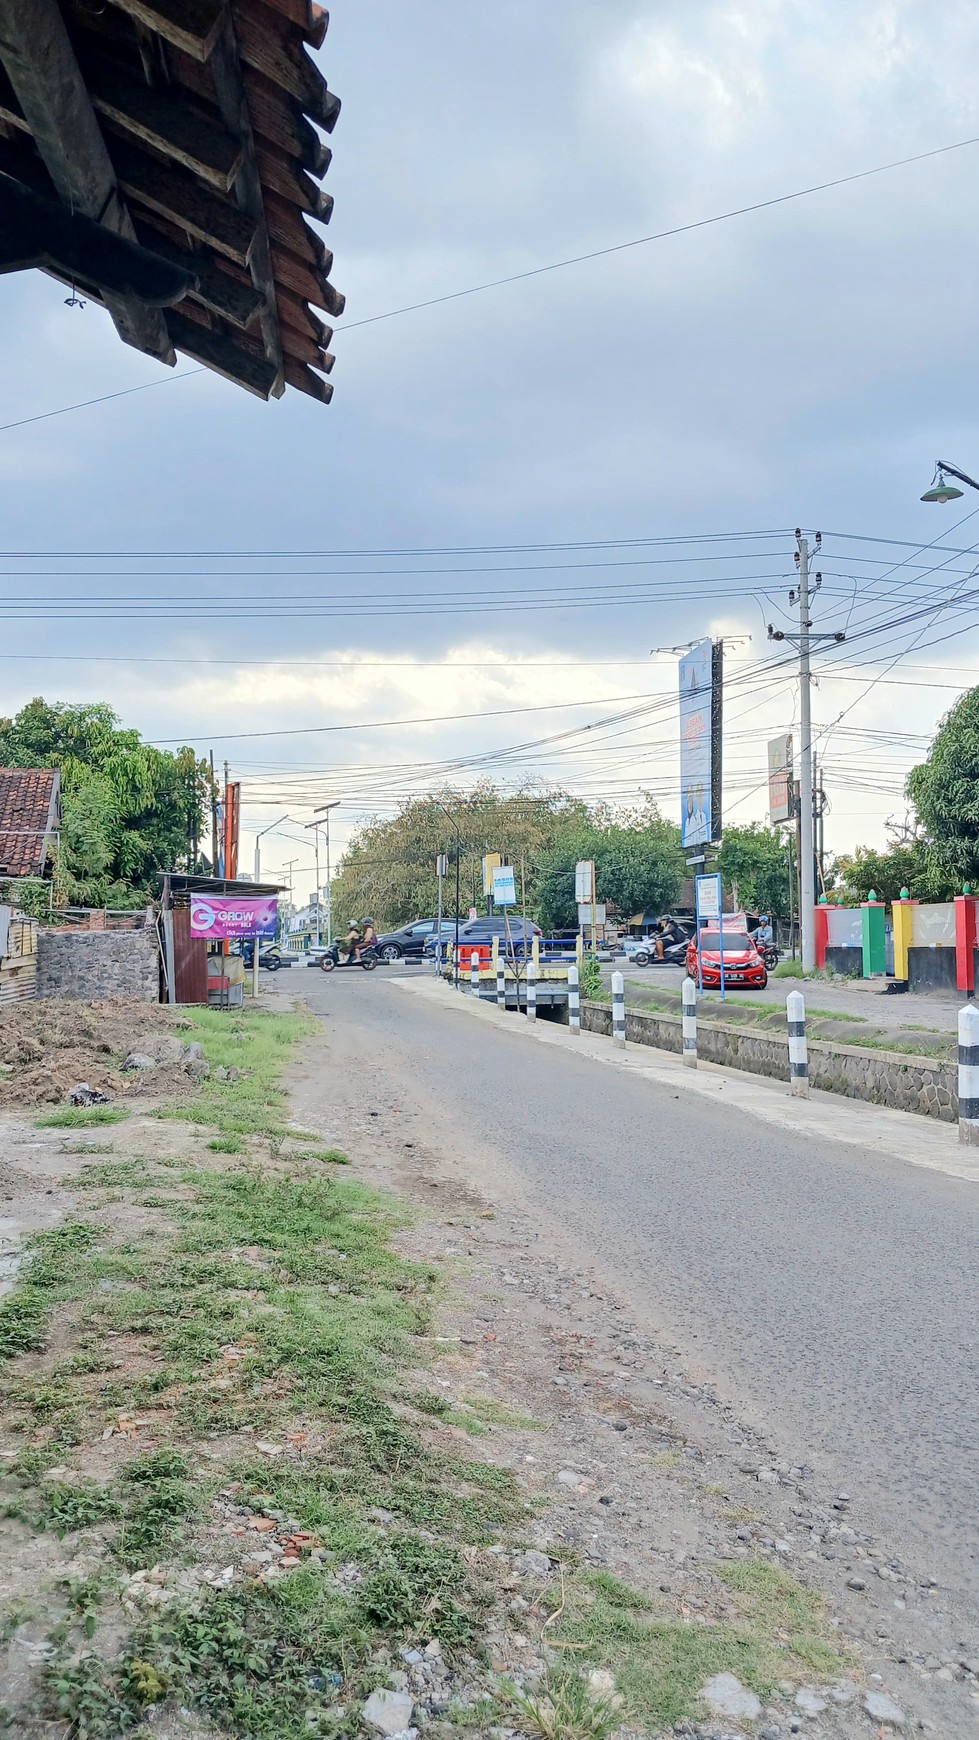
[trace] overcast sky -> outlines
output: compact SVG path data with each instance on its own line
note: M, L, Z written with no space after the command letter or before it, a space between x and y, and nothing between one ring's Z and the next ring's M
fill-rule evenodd
M979 498L942 509L919 504L937 455L979 473L975 299L979 146L575 267L376 324L351 324L404 305L793 191L979 134L975 86L979 16L965 1L869 0L859 8L839 0L546 0L481 7L442 0L338 0L321 62L344 107L332 143L334 282L347 293L330 409L291 393L267 406L181 359L177 379L121 345L101 310L66 307L63 287L35 273L0 280L0 368L5 423L157 379L154 389L0 434L6 615L0 611L0 713L31 698L106 700L149 737L211 747L244 781L246 864L253 827L291 816L262 846L267 871L299 855L297 893L312 889L304 823L316 802L342 797L334 838L427 780L439 764L487 753L486 771L554 779L623 802L645 785L679 815L674 659L648 653L707 633L754 637L730 646L726 809L732 821L765 818L765 738L797 720L797 695L764 624L787 627L793 526L824 531L819 630L848 629L813 704L825 747L831 848L882 839L884 818L903 810L900 779L975 668L979 603L966 550L979 543ZM692 537L755 533L726 543L480 555L477 548ZM498 760L491 754L655 703L648 716ZM322 728L486 711L499 717L336 733ZM454 547L471 555L383 555ZM266 739L235 734L319 728ZM939 609L957 586L962 608Z

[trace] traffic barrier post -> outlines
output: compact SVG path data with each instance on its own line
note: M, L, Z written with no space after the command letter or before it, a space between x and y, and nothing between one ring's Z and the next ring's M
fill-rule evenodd
M786 1000L791 1093L795 1097L809 1098L809 1079L804 996L798 991L792 991Z
M580 999L580 976L577 964L570 966L568 972L568 987L569 1027L572 1034L579 1034L581 1030Z
M471 953L470 960L470 976L471 988L473 995L479 997L480 985L480 964L478 951L474 948Z
M537 971L536 964L532 958L527 962L526 983L526 1014L528 1021L535 1022L537 1015L537 1003L536 999L537 987Z
M964 1144L979 1145L979 1009L971 1002L961 1008L958 1018L958 1071L959 1141Z
M505 959L502 953L498 953L496 964L496 994L498 1006L505 1008L506 1000L506 984Z
M697 1068L697 987L695 982L689 975L683 980L682 991L682 1059L685 1066Z
M612 987L612 1023L614 1044L619 1048L624 1048L626 1043L624 988L624 979L621 972L613 972L611 981Z

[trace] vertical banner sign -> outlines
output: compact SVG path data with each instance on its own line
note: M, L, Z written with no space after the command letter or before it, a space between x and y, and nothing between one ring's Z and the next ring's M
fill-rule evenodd
M514 870L512 866L502 866L496 868L493 873L493 883L492 892L494 904L499 907L508 907L517 905L517 899Z
M684 849L702 848L713 838L712 825L713 656L715 647L709 638L696 643L679 661L681 809L681 838Z
M768 760L769 813L772 824L789 820L793 817L793 739L790 733L768 740Z
M697 931L698 978L700 991L703 990L702 948L706 926L716 924L719 936L720 982L721 999L725 1000L723 900L721 875L717 874L699 876L695 877L695 900Z
M575 873L575 896L577 904L582 905L591 903L594 897L594 863L590 861L580 861L576 864Z
M482 859L483 894L490 897L493 893L494 885L494 873L502 864L502 856L498 854L485 854Z

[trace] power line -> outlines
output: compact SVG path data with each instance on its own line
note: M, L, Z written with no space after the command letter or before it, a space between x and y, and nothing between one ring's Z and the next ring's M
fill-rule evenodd
M977 136L931 150L739 207L705 218L525 270L449 293L429 298L356 321L344 323L335 330L343 332L375 324L425 309L634 249L680 235L694 232L747 215L788 203L969 147L979 142Z
M95 398L14 421L0 427L0 433L11 431L37 422L107 402L194 376L211 372L204 368L196 368L177 374L165 376L128 389L124 389L101 395Z

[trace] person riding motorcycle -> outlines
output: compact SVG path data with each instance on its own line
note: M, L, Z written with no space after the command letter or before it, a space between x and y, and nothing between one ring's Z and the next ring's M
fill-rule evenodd
M754 932L753 939L758 947L772 947L774 943L774 933L770 917L766 915L760 915L758 925Z
M364 918L361 925L361 948L358 952L358 959L361 951L375 947L378 939L376 929L372 918Z
M346 944L347 960L348 964L359 956L361 941L361 931L356 921L351 920L347 931Z
M656 949L657 957L660 961L664 961L666 948L683 941L683 934L675 920L669 916L664 916L659 921L658 932L654 940Z

